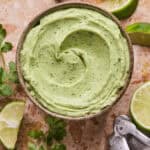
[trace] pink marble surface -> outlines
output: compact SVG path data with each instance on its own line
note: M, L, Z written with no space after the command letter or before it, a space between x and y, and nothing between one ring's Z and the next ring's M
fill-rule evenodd
M64 142L67 146L67 150L108 150L108 137L112 132L113 121L115 117L121 114L128 114L129 110L129 106L131 98L134 92L139 85L146 81L150 80L150 48L146 47L137 46L133 46L134 48L134 60L135 58L134 66L134 70L130 84L129 88L124 95L116 105L102 116L97 117L90 120L82 121L68 121L68 125L67 128L68 132L67 136L64 140ZM15 53L17 44L21 34L24 29L31 19L39 13L54 4L54 0L0 0L0 22L4 25L7 30L8 35L7 40L11 41L14 46L13 51L8 53L5 57L8 61L15 59ZM27 100L26 110L22 126L21 127L17 144L17 150L27 150L27 146L26 146L28 139L27 135L27 131L32 128L43 128L43 130L46 130L46 126L44 122L44 118L46 114L35 106L28 99L22 91L20 87L18 87L15 96L23 98ZM129 18L121 22L124 28L128 24L133 23L139 21L150 22L150 15L149 11L150 7L150 0L139 0L139 4L137 9L135 13ZM0 150L4 150L4 146L0 145ZM93 2L92 0L89 1Z

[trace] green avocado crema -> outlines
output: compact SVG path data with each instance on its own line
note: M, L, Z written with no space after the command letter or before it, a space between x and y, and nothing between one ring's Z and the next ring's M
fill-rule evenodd
M48 110L65 116L78 117L84 116L102 111L105 107L110 105L115 101L118 96L118 92L125 84L126 80L129 76L130 61L129 50L127 41L123 36L117 24L110 19L99 13L93 10L82 8L69 8L67 9L63 9L52 13L42 18L39 24L31 29L27 35L21 51L21 64L23 75L27 85L27 87L33 97Z

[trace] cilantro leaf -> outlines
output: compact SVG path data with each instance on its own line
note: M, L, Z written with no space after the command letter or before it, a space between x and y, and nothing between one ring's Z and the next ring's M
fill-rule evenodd
M8 74L1 66L0 69L0 84L6 83L4 82L8 80Z
M0 84L4 83L3 82L3 76L4 70L1 66L0 69Z
M46 139L47 145L51 145L53 140L53 132L49 131L47 136Z
M66 150L66 146L64 144L60 144L55 141L59 141L63 139L66 134L66 128L65 130L66 124L64 120L52 117L49 116L46 121L49 126L49 131L48 129L47 134L43 135L45 134L41 131L37 130L32 130L28 132L28 136L29 136L37 140L37 139L43 142L44 142L45 146L46 144L48 149L49 146L51 146L51 150ZM44 146L42 145L41 147L37 146L38 148L38 150L44 150ZM53 144L54 141L57 144Z
M51 129L52 128L65 128L66 126L66 124L64 120L56 118L50 116L47 118L47 122Z
M35 144L29 142L28 145L28 150L37 150L37 148Z
M13 82L17 82L18 80L16 72L11 72L10 70L10 73L6 72L1 66L0 69L0 95L3 96L11 96L13 93L13 91L11 87L7 82L8 82L8 80Z
M66 150L66 146L63 144L54 144L53 146L52 144L51 150Z
M47 119L47 123L49 124L51 130L50 130L48 135L54 136L53 137L54 139L58 141L62 140L64 137L65 135L66 137L66 129L65 131L66 123L64 122L65 121L57 118L52 117L48 117Z
M16 67L15 63L11 61L10 63L9 61L9 69L11 72L15 72L16 71Z
M8 80L8 74L4 69L3 73L2 80L3 83Z
M48 140L50 143L52 136L55 140L59 141L63 139L66 134L66 129L65 131L66 124L63 120L56 118L52 117L48 117L47 120L48 125L49 125L51 130L49 131L48 136L49 136Z
M65 128L56 128L54 129L53 130L53 136L55 140L59 141L63 139L64 137L65 135L66 137L66 132Z
M7 42L4 42L1 47L1 52L6 52L10 51L13 47L11 43Z
M55 124L56 120L58 119L50 116L47 118L47 122L48 124L51 128L55 126Z
M28 136L33 137L31 138L37 139L43 136L44 136L44 135L43 131L33 130L32 130L28 132Z
M0 36L2 40L6 37L6 30L2 28L0 28Z
M10 86L12 82L14 83L15 81L15 84L18 80L17 76L17 72L14 66L16 65L11 62L9 65L9 70L11 71L7 71L5 68L6 68L5 63L5 61L3 57L3 52L7 52L13 48L11 47L13 47L11 43L7 42L4 41L4 40L6 36L6 31L3 27L1 23L0 25L0 56L1 56L3 60L2 61L4 68L3 67L0 67L0 96L11 96L13 93L13 88Z
M39 150L45 150L43 145L42 144L39 148Z
M0 46L2 42L6 36L6 31L0 23Z
M9 64L9 80L14 83L18 83L19 82L16 68L16 64L15 63L11 61Z
M19 83L18 77L17 73L13 72L14 73L10 72L9 75L9 81L13 82L14 83Z
M6 84L1 84L0 87L0 95L3 96L9 96L13 94L13 90L12 90L11 86L10 86Z

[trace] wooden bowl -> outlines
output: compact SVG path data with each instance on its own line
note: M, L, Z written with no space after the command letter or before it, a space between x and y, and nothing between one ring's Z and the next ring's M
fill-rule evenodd
M68 3L63 3L53 6L36 16L28 25L24 31L19 41L19 43L17 49L16 62L17 66L17 70L20 82L24 90L27 95L32 101L34 103L40 108L47 113L55 117L57 117L70 120L77 120L88 119L96 116L101 115L107 110L110 108L122 97L128 86L130 81L133 69L133 61L134 63L133 56L133 52L132 45L128 36L121 26L117 18L116 19L113 15L106 11L94 5L88 3L78 2L66 2ZM117 97L115 102L111 105L104 108L104 109L97 113L93 114L88 114L84 116L78 117L65 116L58 113L52 112L48 110L42 105L33 97L31 95L26 86L22 71L20 60L20 52L22 49L22 48L25 38L29 31L31 29L38 24L39 24L40 19L49 14L61 9L70 8L85 8L96 11L100 13L109 18L117 24L121 31L123 36L126 38L128 44L130 56L130 70L124 86L118 93L118 97Z

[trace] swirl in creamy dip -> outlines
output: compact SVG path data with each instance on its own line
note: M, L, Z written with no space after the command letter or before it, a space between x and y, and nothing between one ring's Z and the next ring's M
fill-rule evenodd
M123 36L117 24L110 19L95 11L83 8L70 8L66 9L63 9L50 14L44 17L40 20L40 24L30 30L26 38L21 51L21 64L25 81L33 97L48 110L62 115L76 117L99 112L105 107L112 104L117 98L119 89L124 86L125 82L129 75L130 62L129 61L129 50L126 39Z

